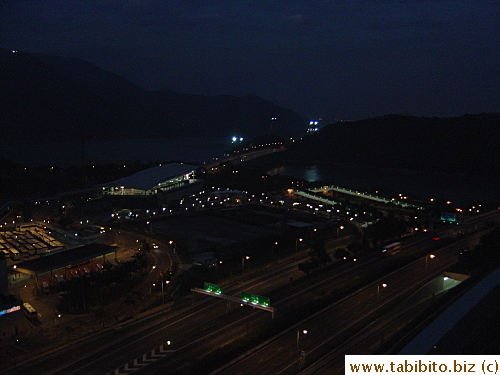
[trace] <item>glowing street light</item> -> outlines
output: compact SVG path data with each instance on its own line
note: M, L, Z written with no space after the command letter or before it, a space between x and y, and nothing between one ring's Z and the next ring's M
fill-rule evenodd
M380 289L380 287L385 288L388 286L386 283L381 283L383 284L378 284L377 287L377 300L379 299Z
M425 270L427 270L428 259L431 258L429 259L434 259L435 257L435 255L434 254L430 254L430 255L425 257Z
M304 335L308 333L308 331L304 329L305 330L299 330L301 329L297 330L296 338L297 350L298 353L299 349L299 345L301 333Z
M250 256L243 256L242 259L242 274L244 273L244 269L245 261L246 260L250 259Z
M337 227L337 238L339 235L339 229L342 230L345 228L345 227L341 225L342 226Z
M298 249L298 243L303 241L303 240L302 238L298 238L296 241L296 248L295 250L297 253Z
M173 253L176 254L176 245L175 241L171 240L169 242L170 245L173 245Z
M162 304L166 303L165 302L164 291L164 283L165 284L169 285L168 284L171 282L167 280L165 283L162 282L161 284L162 290Z
M219 271L219 265L223 263L223 261L221 260L217 262L216 261L216 266L217 274Z

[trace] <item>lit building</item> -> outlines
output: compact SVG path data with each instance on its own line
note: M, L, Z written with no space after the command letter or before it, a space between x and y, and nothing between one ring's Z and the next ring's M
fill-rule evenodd
M172 163L150 168L127 177L101 185L102 190L101 194L112 200L115 207L130 208L144 208L148 207L152 208L160 206L167 207L170 201L177 200L186 195L194 194L202 190L203 186L203 181L195 178L195 171L197 167L192 165L177 163Z
M307 131L308 136L310 134L312 134L316 133L320 130L320 126L319 122L321 121L310 121L309 124Z
M155 167L149 168L129 176L103 185L102 190L103 195L131 195L135 196L140 195L155 195L160 191L164 192L182 187L186 187L199 181L195 179L194 174L196 166L177 163L171 163Z

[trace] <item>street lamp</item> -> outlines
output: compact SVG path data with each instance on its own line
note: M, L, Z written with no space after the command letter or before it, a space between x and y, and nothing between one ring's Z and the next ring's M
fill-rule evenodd
M278 244L278 241L274 241L271 247L271 252L274 256L275 251L276 252Z
M306 333L307 335L308 331L304 329L305 330L297 330L296 338L297 348L297 352L299 351L299 347L300 337L301 333L305 335Z
M381 285L383 287L381 288L386 288L387 286L387 284L385 283L381 283L383 284L378 284L377 287L377 299L378 301L380 290Z
M339 235L339 229L342 230L344 229L344 226L340 225L342 226L337 227L337 238Z
M302 242L304 240L302 238L298 238L296 241L296 253L298 250L298 242Z
M170 240L169 243L171 245L173 244L174 245L173 248L173 253L176 254L176 243L172 240Z
M244 269L245 259L247 260L251 257L247 256L243 256L242 259L242 274L244 273Z
M161 285L162 289L162 301L163 305L165 303L164 292L164 284L162 281ZM168 285L170 281L169 282L168 280L164 283Z
M430 255L425 257L425 270L427 270L428 259L430 258L431 259L435 258L435 255L434 254L430 254Z

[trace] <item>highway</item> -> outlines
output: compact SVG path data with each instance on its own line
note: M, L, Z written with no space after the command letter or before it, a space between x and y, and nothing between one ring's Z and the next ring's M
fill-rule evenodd
M296 374L301 366L304 367L329 353L328 360L307 373L322 374L343 373L343 357L346 353L357 354L349 351L353 346L374 333L364 328L381 314L390 311L390 307L396 305L419 285L440 274L448 267L456 262L458 254L464 246L460 241L436 252L436 257L426 265L424 257L405 267L372 283L338 302L331 305L312 317L304 320L272 340L241 360L225 368L212 372L212 374L237 375L250 373L267 374ZM439 280L434 287L434 293L438 293L440 289ZM303 330L307 330L307 334L303 334ZM388 333L384 339L390 338ZM336 372L332 372L332 368L336 368ZM444 278L440 283L445 283Z
M248 161L256 158L270 154L281 151L279 148L269 148L260 150L243 152L238 154L229 156L225 158L221 158L214 162L212 162L203 166L203 169L209 173L217 169L219 165L228 162L230 162L234 164L238 164L244 161Z
M171 342L160 358L137 367L136 374L167 373L191 368L196 365L196 359L208 355L216 349L241 337L246 336L249 329L263 322L269 322L271 318L269 313L233 306L232 312L227 313L225 302L202 296L193 299L192 306L170 312L162 311L152 316L132 321L70 347L21 367L22 373L73 374L95 374L118 373L137 359L149 360L147 354L156 348L160 348ZM335 292L365 274L387 271L383 268L391 269L391 262L398 262L398 256L390 259L381 259L375 254L360 259L356 262L346 262L330 272L313 277L297 279L301 274L296 265L302 261L304 254L297 254L286 261L274 264L261 271L246 275L250 280L225 285L229 295L236 295L243 290L271 297L272 305L281 310L300 310L311 301ZM308 334L303 336L300 341L301 350L305 350L307 362L329 351L331 346L367 319L375 311L396 301L419 282L455 261L459 246L461 251L465 244L460 244L429 262L427 272L422 276L423 261L418 261L401 274L393 275L383 280L388 286L381 291L377 300L377 286L365 287L340 301L342 308L333 308L319 320L307 321ZM281 353L277 358L269 358L268 350L257 351L248 361L263 365L250 373L273 373L270 368L289 371L287 366L297 361L295 327L276 340L272 350ZM430 236L422 235L405 241L405 255L417 251L425 243L432 242ZM246 359L221 373L238 373L241 363L247 363ZM326 346L316 346L316 342L325 342ZM473 245L468 239L467 247ZM295 282L290 282L290 277L294 278Z

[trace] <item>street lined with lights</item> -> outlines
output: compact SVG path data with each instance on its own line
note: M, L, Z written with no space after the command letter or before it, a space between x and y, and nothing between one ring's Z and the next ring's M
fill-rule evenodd
M145 353L155 345L159 346L167 340L172 340L176 345L176 357L167 357L162 365L169 366L180 366L195 355L201 355L205 351L218 347L239 337L245 336L245 326L248 318L251 325L270 319L269 315L258 312L254 312L248 317L238 308L220 323L216 318L226 313L225 304L221 301L214 302L203 300L191 309L172 314L167 320L163 319L155 323L151 323L143 333L138 330L132 346L127 344L127 354L123 352L122 344L117 343L116 350L110 349L100 362L91 362L87 364L85 360L79 361L81 371L70 371L76 374L81 373L92 374L91 367L105 368L110 370L120 367L124 362L120 362L121 356L115 359L110 358L118 353L135 358ZM295 294L288 291L276 292L272 294L273 304L279 306L286 305L287 301L310 300L322 292L314 282L303 279L300 282L306 282L306 286L289 282L289 276L297 272L297 264L302 261L298 255L295 260L284 268L290 272L278 271L282 266L251 274L260 277L245 285L229 288L227 292L231 294L238 293L242 290L256 291L260 294L268 295L268 290L272 290L281 285L287 285L294 290L300 289L300 293ZM364 258L355 263L344 263L331 281L337 286L352 278L348 270L359 265L367 272L367 268L378 269L386 260L375 257L369 262ZM393 280L388 276L379 282L389 285L380 296L379 302L383 304L390 300L392 293L398 293L401 283ZM308 336L308 341L312 338L316 340L328 340L328 332L322 332L322 328L303 322L300 328L307 327L307 332L315 332ZM436 251L436 256L428 265L429 269L428 276L451 259ZM368 305L356 303L350 310L357 312L376 303L375 298L375 287L371 287L367 300L371 300ZM287 339L292 351L296 356L295 329L292 333L292 338ZM412 239L415 249L422 239ZM304 348L307 354L307 361L311 356L311 349ZM420 269L424 268L421 257L418 262ZM343 326L339 328L339 332L349 325L344 322ZM333 287L325 285L325 290Z
M368 285L346 298L325 308L312 316L298 323L294 329L279 334L272 340L255 352L239 361L233 361L231 366L213 372L210 374L234 374L244 370L253 373L268 373L279 374L292 373L304 358L309 363L321 357L353 335L363 326L362 322L370 318L376 311L402 297L409 290L413 289L417 281L423 284L428 280L429 274L414 271L421 270L422 265L421 260L417 258L413 263L386 276L381 280ZM432 274L439 274L446 268L455 261L461 245L455 244L439 251L439 256L431 258L437 262L433 264ZM314 332L307 344L300 341L303 335L300 327L308 326L307 332ZM304 354L297 355L299 342ZM293 332L295 341L290 340L290 336ZM418 280L414 279L414 274L418 274ZM428 298L433 298L430 294Z

